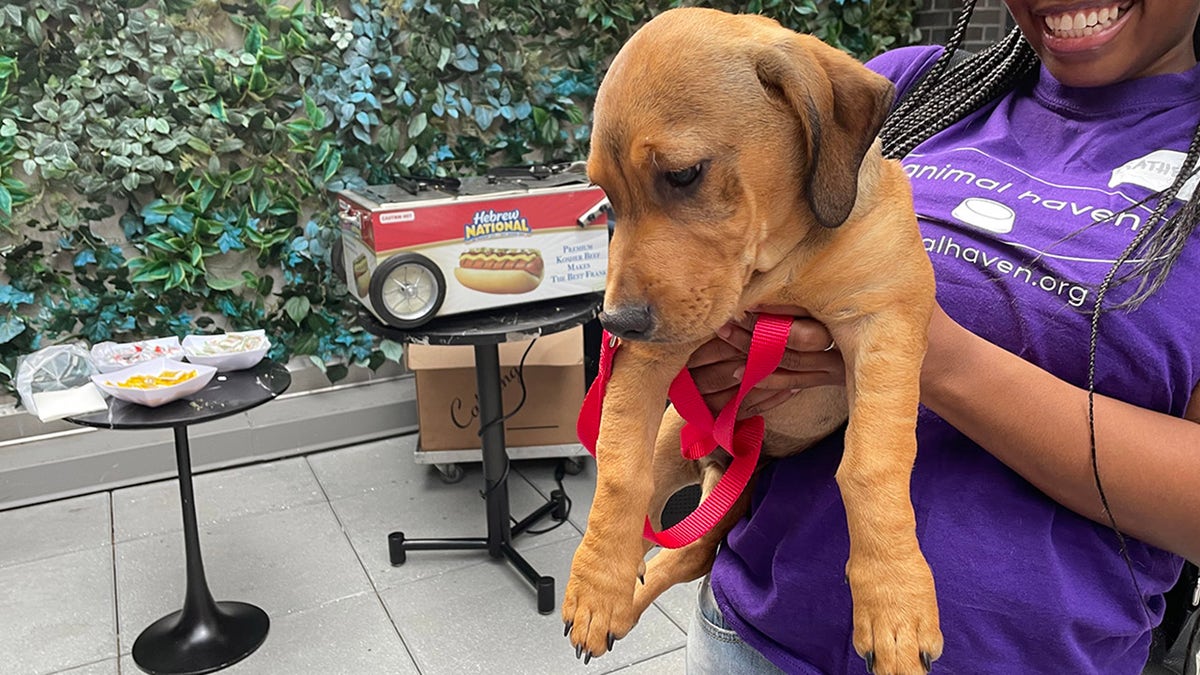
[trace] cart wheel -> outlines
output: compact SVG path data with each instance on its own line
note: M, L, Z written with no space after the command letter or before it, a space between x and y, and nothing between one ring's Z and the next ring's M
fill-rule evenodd
M396 328L412 328L422 325L435 315L445 299L446 285L442 272L433 262L424 256L414 253L402 253L389 258L379 265L372 275L369 290L369 296L373 307L387 323Z
M583 472L585 466L583 457L568 457L564 459L564 470L567 475L578 475Z
M454 484L462 480L465 475L464 469L458 464L435 464L434 466L439 473L442 481L447 484Z

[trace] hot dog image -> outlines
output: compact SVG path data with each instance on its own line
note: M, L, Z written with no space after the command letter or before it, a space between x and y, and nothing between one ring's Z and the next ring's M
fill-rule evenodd
M455 278L465 287L481 292L495 294L518 294L532 291L539 286L544 276L544 261L538 249L481 248L467 250L460 255L459 265L454 271Z

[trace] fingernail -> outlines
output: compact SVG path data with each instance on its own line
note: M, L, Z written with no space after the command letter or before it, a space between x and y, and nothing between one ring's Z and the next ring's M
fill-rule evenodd
M745 367L740 366L733 371L732 376L736 381L741 381L743 375L745 371Z

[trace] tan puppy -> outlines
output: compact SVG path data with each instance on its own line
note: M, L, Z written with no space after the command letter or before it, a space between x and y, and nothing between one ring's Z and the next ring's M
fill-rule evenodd
M661 552L648 563L644 585L637 580L646 549L641 534L645 513L657 514L674 490L702 479L699 467L679 457L679 416L662 408L670 383L697 347L714 336L716 329L755 305L791 305L805 307L831 330L846 363L847 387L809 388L766 415L765 458L797 453L849 420L838 478L848 520L850 547L847 574L854 604L854 648L881 673L924 673L943 650L932 574L918 547L908 482L914 459L919 376L934 299L934 280L912 210L908 179L897 163L883 160L874 139L892 102L892 86L849 56L809 36L799 35L763 17L692 8L667 11L639 30L618 53L597 94L588 173L605 190L616 211L602 323L624 341L616 355L597 444L598 482L586 533L575 555L562 612L576 652L600 656L629 631L652 600L672 584L696 578L710 570L716 546L744 510L747 495L712 533L686 548ZM708 461L702 480L707 492L720 476L720 467Z

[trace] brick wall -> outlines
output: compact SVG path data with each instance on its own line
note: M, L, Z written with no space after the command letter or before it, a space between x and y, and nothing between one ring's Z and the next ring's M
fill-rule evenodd
M1014 25L1004 5L1002 0L977 0L976 7L964 41L964 48L970 51L976 51L998 40ZM945 44L952 32L955 20L962 6L961 0L926 0L924 9L918 11L915 24L922 32L923 42L930 44Z

